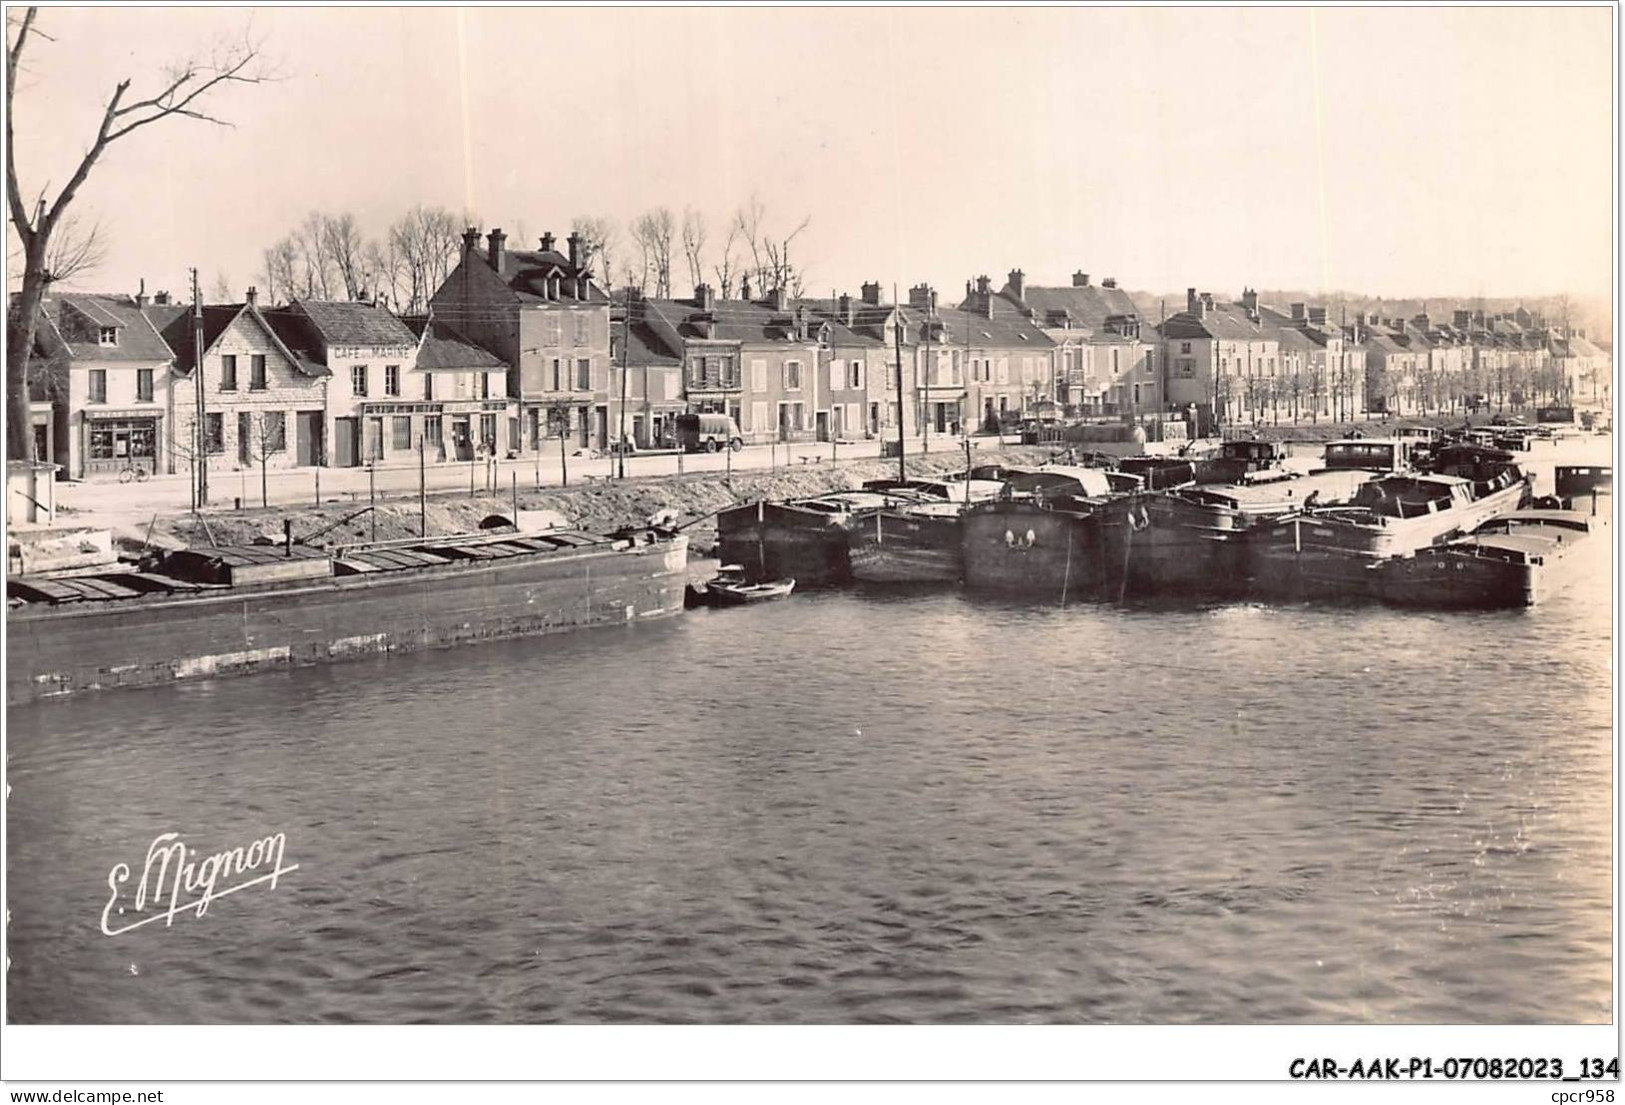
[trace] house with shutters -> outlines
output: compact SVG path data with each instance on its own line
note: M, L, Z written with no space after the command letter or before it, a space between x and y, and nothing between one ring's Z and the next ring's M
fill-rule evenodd
M1168 317L1159 328L1166 372L1166 397L1173 410L1195 410L1199 433L1210 432L1215 425L1266 421L1281 373L1279 338L1263 318L1255 291L1245 291L1240 302L1218 301L1212 294L1188 288L1186 310Z
M144 311L144 296L63 293L46 296L41 304L30 377L33 429L38 457L58 463L71 478L114 478L132 466L150 474L173 471L173 439L177 431L172 408L175 356Z
M323 367L328 379L325 418L320 441L326 444L325 463L338 468L415 459L418 436L425 432L418 407L422 389L412 387L420 338L402 320L375 303L294 299L288 306L264 312L287 345L306 362ZM485 416L472 416L459 423L465 442L496 441L507 405L501 377L485 398L491 408ZM446 427L448 435L457 438L457 427Z
M610 299L591 279L581 238L573 232L567 240L567 253L559 253L552 233L542 235L538 250L509 249L504 231L492 229L482 252L478 229L466 230L459 262L431 298L431 315L464 339L494 355L508 367L506 397L513 400L506 446L520 452L533 452L561 433L585 447L606 447L610 438Z
M891 337L895 308L880 303L878 283L865 283L859 299L845 293L833 299L804 299L799 301L821 324L821 370L827 377L831 434L839 440L871 439L895 432L898 409L895 385L895 355Z
M612 366L609 397L611 441L620 439L622 435L640 449L657 448L675 439L675 417L687 411L682 350L666 341L647 320L648 302L636 296L624 296L612 309L611 350Z
M429 316L412 316L401 320L418 338L418 345L398 395L382 397L369 407L369 415L387 420L377 431L385 442L385 457L398 457L422 445L427 463L469 461L475 459L482 446L501 457L516 449L516 404L506 394L508 367L499 357L461 335L452 327Z
M781 289L761 299L719 299L709 285L701 284L692 299L633 298L633 304L641 303L642 316L666 347L680 352L688 411L726 413L733 417L747 443L828 440L831 432L827 375L818 371L825 352L821 342L821 321L804 304L793 304Z
M202 307L202 343L195 341L193 311L185 306L155 305L146 309L174 353L175 367L167 417L172 426L174 471L192 471L198 443L198 388L203 389L203 444L210 474L253 468L289 468L323 464L329 438L327 408L330 371L313 353L314 340L300 324L289 321L288 310L261 311L252 287L243 303Z

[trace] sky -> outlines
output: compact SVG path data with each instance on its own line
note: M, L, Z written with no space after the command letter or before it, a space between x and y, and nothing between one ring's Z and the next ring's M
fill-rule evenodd
M1611 8L1325 9L441 9L44 9L16 92L16 153L25 194L62 186L85 149L116 81L151 90L166 65L249 34L279 71L275 83L225 88L208 103L231 127L170 118L111 146L74 203L108 235L107 259L80 287L182 291L189 266L240 291L257 278L263 250L313 210L351 213L374 235L414 204L449 207L523 246L587 213L626 222L655 205L705 214L714 251L734 210L754 193L780 234L809 219L792 252L814 294L929 282L955 301L969 278L1023 268L1030 284L1066 284L1077 269L1138 289L1239 291L1245 286L1394 296L1611 296L1613 121ZM686 293L687 267L676 258L675 282Z

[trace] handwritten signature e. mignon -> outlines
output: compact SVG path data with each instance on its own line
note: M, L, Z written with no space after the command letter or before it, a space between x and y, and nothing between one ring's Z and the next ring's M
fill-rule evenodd
M111 894L101 918L101 931L111 937L163 918L171 926L177 913L190 910L202 918L212 900L266 881L274 888L279 877L298 869L298 865L283 866L286 837L282 832L255 841L246 847L238 847L207 856L181 842L178 832L160 833L149 847L140 879L135 886L131 908L135 914L144 914L149 907L159 911L118 928L110 927L110 919L126 915L126 906L120 903L132 875L129 865L119 863L112 868L107 881ZM266 865L270 864L270 872L242 881L233 881ZM198 897L183 902L182 893Z

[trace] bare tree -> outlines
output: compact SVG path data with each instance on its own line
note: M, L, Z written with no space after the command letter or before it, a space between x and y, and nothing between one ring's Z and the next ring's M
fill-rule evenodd
M291 236L287 236L262 252L262 266L260 278L264 286L267 303L275 303L290 298L297 289L297 271L299 263L299 251Z
M321 250L337 274L336 290L341 285L346 299L353 301L359 298L364 286L364 256L365 244L352 215L347 212L336 215L320 215Z
M704 214L686 206L682 223L682 244L690 275L690 286L698 286L704 280L704 270L702 256L708 233Z
M766 207L755 193L736 212L733 226L752 258L746 271L757 287L764 290L783 289L793 296L802 295L806 271L791 260L791 244L810 225L810 216L804 217L796 227L786 235L778 236L769 231L766 224Z
M761 225L765 216L765 206L757 195L753 194L747 203L740 206L734 217L733 228L750 255L750 263L741 275L748 276L758 288L764 288L766 284L764 277L766 268L763 258L761 236Z
M724 242L720 260L714 269L719 285L718 294L721 299L729 299L732 295L733 284L736 277L734 252L736 243L740 235L740 229L737 222L729 222L728 235Z
M331 267L327 251L325 228L325 216L318 212L311 212L300 226L294 231L292 236L300 257L299 279L304 297L313 299L326 300L331 298Z
M210 297L214 302L223 304L232 302L234 298L233 286L224 271L217 271L210 292Z
M78 258L82 268L95 258L95 250L53 250L53 239L65 229L68 209L107 147L144 126L169 117L183 117L221 125L230 125L205 110L205 97L226 84L255 84L270 79L259 46L247 40L223 47L207 60L190 59L168 68L151 95L131 94L133 77L119 81L107 99L96 132L68 181L52 199L44 187L30 209L18 175L13 127L16 88L20 65L32 37L53 41L36 27L38 9L32 6L14 19L8 9L8 42L6 96L7 179L9 216L24 256L22 287L8 314L7 383L7 452L11 459L34 460L27 384L29 361L42 300L52 283L64 277L52 270L52 257L60 263ZM81 245L97 238L93 230L80 238Z
M395 249L392 236L387 235L383 240L368 240L364 252L364 287L369 289L374 297L384 301L393 309L405 305L402 292L406 282L406 267L401 256Z
M656 297L664 298L671 294L671 263L673 234L676 228L672 213L666 207L656 207L638 217L632 225L633 238L638 247L643 270L640 289L646 290L650 278L654 281Z
M456 262L460 245L460 226L457 217L443 208L427 208L417 205L392 224L388 234L388 247L399 267L396 299L410 313L423 311Z
M582 240L582 263L591 275L596 275L608 290L614 279L614 260L617 250L618 228L613 219L600 216L576 216L572 221L571 228Z
M243 454L259 463L261 475L262 507L268 507L268 458L286 450L286 412L280 411L261 411L246 424L251 437L242 449Z

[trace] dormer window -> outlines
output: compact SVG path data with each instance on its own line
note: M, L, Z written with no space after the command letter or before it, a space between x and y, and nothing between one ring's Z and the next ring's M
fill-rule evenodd
M98 331L99 335L98 340L99 345L105 347L113 347L117 346L117 328L110 326L101 326Z

